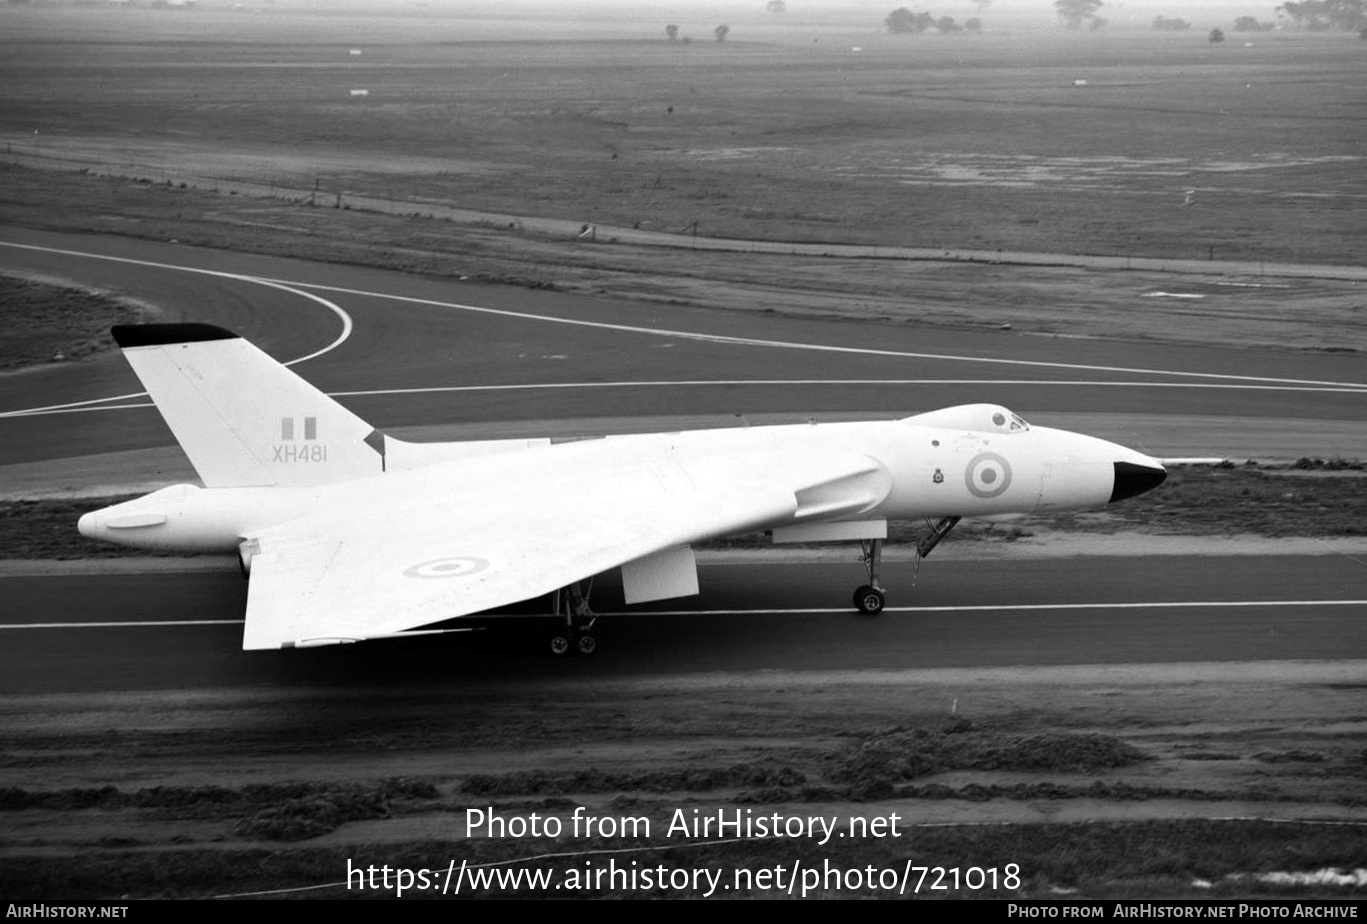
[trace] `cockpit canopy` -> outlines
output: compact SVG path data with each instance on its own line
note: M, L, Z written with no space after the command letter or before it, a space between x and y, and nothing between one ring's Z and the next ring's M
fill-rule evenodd
M934 427L1006 434L1029 431L1030 426L1023 418L1003 406L992 404L972 404L955 406L905 418L903 422Z

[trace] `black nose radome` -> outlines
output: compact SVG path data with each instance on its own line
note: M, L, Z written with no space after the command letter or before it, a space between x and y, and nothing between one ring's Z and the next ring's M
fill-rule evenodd
M1167 474L1166 469L1125 462L1114 462L1114 486L1109 501L1113 502L1138 495L1153 489L1165 480Z

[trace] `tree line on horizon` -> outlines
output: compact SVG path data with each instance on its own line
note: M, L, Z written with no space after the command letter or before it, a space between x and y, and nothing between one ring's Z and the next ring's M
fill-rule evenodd
M1278 17L1285 17L1293 28L1311 31L1357 31L1367 39L1367 0L1289 0L1276 7ZM942 34L958 32L982 32L982 22L977 16L960 25L950 16L935 17L931 12L914 12L906 7L900 7L885 17L885 27L894 34L920 34L934 30ZM1087 28L1094 31L1104 27L1108 21L1098 13L1105 5L1104 0L1054 0L1053 5L1056 13L1069 29ZM1260 21L1254 16L1239 16L1233 26L1235 32L1271 31L1277 25ZM1182 31L1191 28L1191 24L1179 18L1169 18L1159 15L1152 22L1152 28L1161 31ZM992 0L976 0L980 13Z
M914 13L905 7L896 9L885 18L885 24L889 31L895 34L920 34L933 29L942 34L947 34L960 32L975 33L982 32L982 24L979 18L973 17L960 24L951 16L936 17L927 12Z
M1289 19L1295 28L1313 31L1367 31L1367 0L1302 0L1302 2L1284 2L1276 8L1276 13Z

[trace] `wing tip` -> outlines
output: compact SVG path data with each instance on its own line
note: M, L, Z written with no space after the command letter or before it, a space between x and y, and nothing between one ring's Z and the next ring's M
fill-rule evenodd
M222 327L204 323L187 322L183 323L163 323L128 325L115 325L110 332L120 348L166 345L233 339L239 339L239 335Z

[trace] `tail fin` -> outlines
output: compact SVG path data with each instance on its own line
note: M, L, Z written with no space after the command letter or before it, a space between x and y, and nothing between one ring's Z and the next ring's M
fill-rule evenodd
M206 487L275 486L290 487L307 486L378 474L384 470L384 435L243 338L222 328L201 323L116 325L111 333Z

